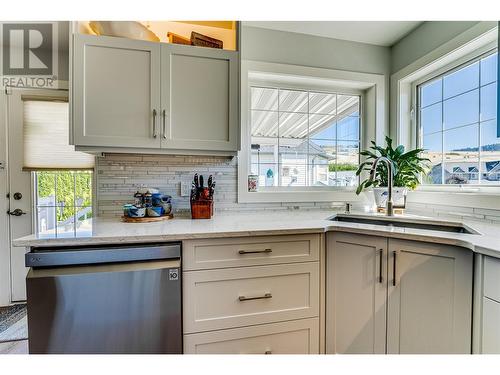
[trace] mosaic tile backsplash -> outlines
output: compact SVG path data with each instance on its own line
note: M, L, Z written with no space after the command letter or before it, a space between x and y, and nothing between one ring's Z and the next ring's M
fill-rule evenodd
M288 203L237 203L237 157L232 158L211 156L148 155L124 154L108 154L97 159L97 216L120 216L122 212L122 205L133 201L132 195L141 187L147 187L158 188L161 192L172 196L174 211L180 214L189 214L190 205L189 196L181 197L181 182L186 182L190 186L194 173L203 174L206 180L211 173L214 177L216 184L214 198L215 212L236 210L240 211L302 209L324 209L331 208L339 210L344 208L343 204L338 202L334 203L323 202L319 203L310 202Z
M237 203L237 157L232 158L211 156L148 155L126 154L107 154L106 156L97 158L96 168L97 174L97 216L122 216L122 205L133 201L132 195L141 187L152 187L157 188L163 193L171 195L173 199L174 210L177 214L189 215L189 196L181 197L181 182L186 182L190 186L194 173L202 174L207 178L209 174L213 175L217 183L214 198L216 212L271 210L322 209L332 209L332 211L341 211L345 208L343 202L335 202L259 203ZM424 215L453 217L457 219L461 218L500 223L500 210L408 202L407 212ZM355 204L353 210L364 208Z

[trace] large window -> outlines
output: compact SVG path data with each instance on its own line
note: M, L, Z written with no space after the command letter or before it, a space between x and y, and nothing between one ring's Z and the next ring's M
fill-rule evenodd
M359 164L359 156L361 120L360 112L361 104L359 95L288 89L273 87L250 86L250 93L251 153L250 172L259 176L259 185L267 187L343 186L356 186L358 182L355 172Z
M418 125L419 145L425 149L425 154L432 162L432 169L423 182L429 184L500 184L500 130L497 126L497 53L490 53L455 69L432 79L418 86Z

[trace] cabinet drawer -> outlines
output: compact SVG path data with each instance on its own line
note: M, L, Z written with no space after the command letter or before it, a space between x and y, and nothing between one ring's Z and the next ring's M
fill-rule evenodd
M279 265L183 272L184 322L184 333L191 333L269 323L304 318L317 317L319 310L319 262L311 262L297 264Z
M319 318L313 318L279 323L269 324L211 332L192 334L184 336L184 354L319 354Z
M320 234L313 235L297 235L283 236L235 238L183 241L183 270L209 269L259 265L315 261L319 260Z
M492 299L500 303L500 259L484 256L484 296Z

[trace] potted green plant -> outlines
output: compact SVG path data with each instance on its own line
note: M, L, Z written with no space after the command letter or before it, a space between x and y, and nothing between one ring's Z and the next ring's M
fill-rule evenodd
M377 158L383 156L389 159L393 166L393 198L395 207L405 207L406 196L409 189L414 190L420 183L420 175L428 172L430 160L419 156L425 149L418 148L405 152L405 148L402 144L394 148L392 147L393 142L391 138L387 136L385 138L386 143L385 147L378 146L373 140L372 145L368 150L363 150L360 154L367 158L357 169L356 174L358 176L364 171L369 171ZM356 190L356 194L360 194L366 188L373 187L375 202L378 207L384 207L387 199L388 174L387 165L384 163L378 163L374 180L368 178L361 182Z

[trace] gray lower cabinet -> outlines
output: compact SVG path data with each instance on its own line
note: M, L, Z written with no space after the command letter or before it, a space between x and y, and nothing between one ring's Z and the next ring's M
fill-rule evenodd
M366 354L370 353L383 354L386 350L386 338L387 248L387 242L386 238L350 234L346 233L330 233L327 237L326 270L326 353L349 353Z
M475 295L476 297L474 307L475 316L474 323L474 352L480 354L500 354L500 259L479 254L476 254L475 265L476 263Z
M445 245L394 239L389 239L389 256L388 269L389 273L387 331L387 352L393 354L426 354L471 353L472 288L473 255L471 250Z
M483 302L482 347L482 354L500 354L500 302L495 301L486 297L483 297Z
M185 151L235 153L238 149L239 119L239 105L238 52L207 48L141 41L122 38L74 34L73 42L72 87L71 99L73 142L76 146L91 148L111 148L122 151L139 149L152 152Z
M461 248L422 242L391 239L381 237L344 233L329 233L327 237L326 336L326 353L399 353L406 354L445 353L471 353L472 272L473 262L471 252Z

